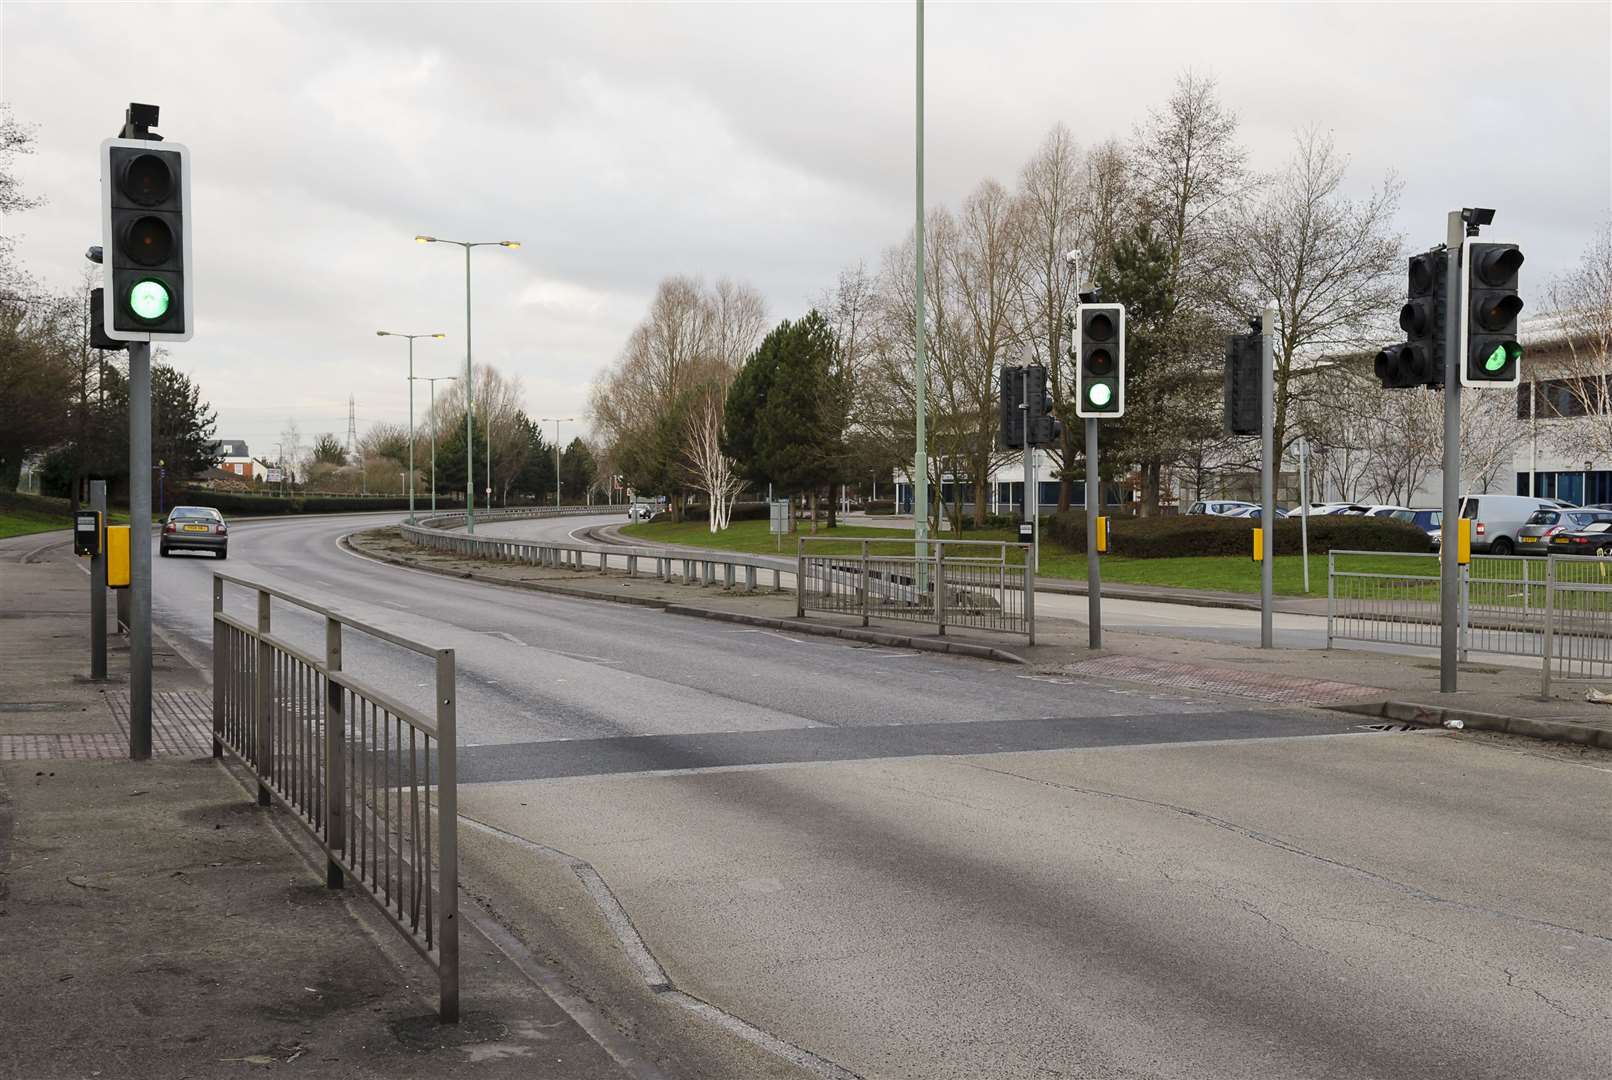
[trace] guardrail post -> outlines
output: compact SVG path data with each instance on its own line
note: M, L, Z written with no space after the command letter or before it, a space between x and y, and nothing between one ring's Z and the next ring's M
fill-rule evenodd
M326 696L324 726L326 776L325 781L325 809L327 856L327 887L335 889L343 886L343 871L333 853L345 850L347 827L345 812L346 781L345 754L345 727L343 690L334 677L342 668L342 635L340 622L336 618L326 617Z
M1328 650L1333 649L1334 637L1335 601L1335 553L1329 550L1328 555L1328 585L1326 634L1327 632L1326 646Z
M756 591L757 585L757 576L755 564L748 564L745 566L746 584L746 590L752 592Z
M273 748L271 711L272 697L272 647L266 639L271 630L270 611L271 598L268 592L259 589L257 596L257 643L254 677L254 711L256 726L256 772L258 776L257 803L263 808L271 805L270 792L266 782L271 777Z
M626 557L627 577L635 577L637 572L637 556L630 554Z
M215 573L213 577L213 624L212 628L213 660L212 756L216 759L222 758L222 739L225 683L228 676L228 629L220 618L223 608L224 580Z
M445 1024L459 1021L459 946L457 912L457 800L455 654L451 649L438 650L436 661L436 716L438 743L438 866L440 923L438 928L439 966L439 1020Z
M1028 645L1035 646L1035 583L1034 546L1025 548L1024 591L1023 607L1028 637ZM1005 564L1005 544L1002 557Z
M797 556L796 579L797 607L796 618L804 618L805 610L805 590L806 586L805 573L804 538L797 537Z
M1461 566L1459 580L1460 590L1459 605L1460 626L1459 633L1459 659L1464 662L1470 659L1470 566Z
M1544 631L1542 645L1542 682L1541 697L1547 700L1551 698L1551 673L1554 647L1553 643L1555 608L1555 558L1547 553L1546 560L1546 586Z
M934 584L935 598L934 607L939 636L944 636L945 632L946 597L945 590L944 561L944 541L935 543L935 571L932 576Z
M860 568L861 580L860 612L861 616L861 625L866 628L869 624L869 595L870 589L869 566L869 542L864 539L861 543L861 564Z

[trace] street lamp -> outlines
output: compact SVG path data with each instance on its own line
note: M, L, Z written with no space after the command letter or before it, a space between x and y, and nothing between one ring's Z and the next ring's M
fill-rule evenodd
M496 246L513 249L520 247L519 242L507 240L492 242L470 242L451 240L425 235L416 235L415 240L420 243L445 243L461 246L465 252L466 368L466 428L467 448L466 514L467 532L474 534L473 483L473 370L472 366L470 254L472 248L482 246Z
M554 422L556 426L555 451L556 485L556 510L560 505L560 445L559 424L563 422L574 422L574 418L541 418L539 422Z
M377 336L396 336L405 337L408 341L409 363L409 427L410 433L408 471L409 523L414 524L416 520L414 500L415 488L414 478L415 474L414 449L415 440L413 402L413 345L416 338L427 337L439 340L444 339L446 335L442 333L425 333L415 334L378 330Z
M435 466L436 438L436 416L434 408L434 384L438 381L457 381L459 376L433 377L410 377L414 381L427 381L430 385L431 419L431 509L433 515L436 511L436 494L437 488Z

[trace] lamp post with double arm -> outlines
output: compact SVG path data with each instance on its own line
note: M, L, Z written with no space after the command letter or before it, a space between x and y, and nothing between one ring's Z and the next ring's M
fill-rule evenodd
M473 431L473 383L471 318L471 269L470 256L472 248L484 246L495 246L512 249L521 247L519 242L510 240L477 242L458 241L425 235L416 235L415 240L420 243L446 243L462 247L465 252L466 372L466 438L467 442L466 515L467 532L474 534Z
M442 333L405 333L383 330L377 330L377 336L394 336L403 337L408 340L408 349L409 427L408 493L409 499L409 523L414 524L416 520L415 511L415 471L414 452L415 440L413 398L413 348L415 339L420 338L444 339L446 335Z

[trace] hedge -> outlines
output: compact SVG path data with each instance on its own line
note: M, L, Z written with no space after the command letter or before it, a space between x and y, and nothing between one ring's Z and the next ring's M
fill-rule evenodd
M730 521L758 520L770 520L770 508L766 502L736 502L731 508ZM692 522L709 522L709 504L700 503L683 507L681 520ZM657 514L655 521L672 521L670 513Z
M267 516L285 514L309 514L407 510L410 502L406 496L368 497L355 496L300 494L284 497L198 489L180 489L172 492L172 505L188 505L214 508L227 515L252 516ZM461 509L463 501L446 499L438 495L438 509ZM415 501L416 510L430 510L429 494L423 500L417 495Z
M1148 518L1110 517L1110 553L1137 558L1163 558L1181 556L1249 556L1252 544L1251 533L1258 523L1255 519L1199 515ZM1310 518L1308 531L1309 551L1313 556L1335 550L1352 550L1427 553L1430 548L1429 538L1421 528L1402 521L1372 517L1327 515ZM1071 553L1085 553L1086 519L1084 511L1067 511L1043 519L1043 536ZM1301 543L1301 522L1297 516L1276 522L1274 544L1277 555L1297 554Z
M896 511L896 505L894 500L868 500L863 503L862 508L867 515L894 515Z

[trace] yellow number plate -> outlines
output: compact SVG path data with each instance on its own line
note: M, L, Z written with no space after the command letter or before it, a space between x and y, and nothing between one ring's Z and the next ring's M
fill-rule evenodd
M209 531L209 527L205 525L186 525L182 527L185 532L200 532L204 533Z

